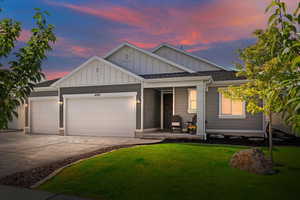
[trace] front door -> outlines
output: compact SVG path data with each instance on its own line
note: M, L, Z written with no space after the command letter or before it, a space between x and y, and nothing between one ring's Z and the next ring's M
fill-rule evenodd
M169 130L171 125L171 121L173 112L173 94L164 94L163 99L163 118L164 128L165 130Z

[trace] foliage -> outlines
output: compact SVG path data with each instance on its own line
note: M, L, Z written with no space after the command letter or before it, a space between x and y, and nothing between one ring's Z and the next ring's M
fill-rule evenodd
M293 14L287 12L286 4L282 2L273 0L266 10L268 13L271 9L274 13L269 17L268 26L265 30L258 30L253 33L257 39L257 43L240 51L240 57L244 62L244 66L240 65L237 66L239 70L237 76L242 77L246 77L249 81L239 86L231 86L227 91L223 90L226 96L233 98L241 99L247 101L247 110L252 113L262 112L271 118L272 113L282 113L287 124L292 126L295 131L300 131L300 55L300 36L298 32L300 21L300 2Z
M46 18L47 12L43 12L39 9L35 9L36 13L33 17L37 26L31 29L32 35L24 47L21 48L14 52L15 59L8 62L8 67L4 67L2 63L0 63L0 128L7 128L8 121L12 120L14 115L17 116L16 109L20 104L24 103L26 99L30 94L35 84L40 81L44 76L41 70L41 65L43 60L46 59L46 53L52 49L49 43L54 43L56 39L53 32L54 26L47 23ZM11 54L16 47L17 41L21 31L21 23L7 18L0 21L0 57L2 62L5 57L7 59L12 57Z

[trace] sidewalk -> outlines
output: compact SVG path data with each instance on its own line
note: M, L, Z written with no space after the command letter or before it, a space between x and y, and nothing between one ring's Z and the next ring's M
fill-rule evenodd
M23 199L34 200L87 200L89 199L84 199L82 198L69 196L57 194L55 194L43 191L33 190L23 188L19 188L8 186L6 186L0 185L0 198L12 200L19 200Z

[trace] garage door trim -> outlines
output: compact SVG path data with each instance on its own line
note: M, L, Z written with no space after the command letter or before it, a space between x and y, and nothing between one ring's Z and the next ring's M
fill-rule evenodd
M111 98L116 97L114 98L123 97L135 97L137 96L137 92L118 92L114 93L97 93L79 94L72 94L62 95L63 97L63 118L64 134L66 137L68 131L67 128L67 107L67 101L68 99L81 98ZM136 104L135 106L135 113L136 111ZM136 122L136 119L135 120Z
M59 100L58 96L44 96L42 97L29 97L28 100L28 125L30 133L32 131L31 120L32 120L31 105L32 101L41 101L56 100L57 102L57 109L59 114ZM58 119L57 129L59 130L59 121ZM59 120L59 115L58 118Z

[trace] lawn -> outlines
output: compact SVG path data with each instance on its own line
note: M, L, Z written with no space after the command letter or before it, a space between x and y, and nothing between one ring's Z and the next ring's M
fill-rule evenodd
M127 200L140 199L170 199L174 200L179 199L201 199L206 200L210 199L221 200L245 199L279 200L298 199L300 195L299 189L300 175L300 148L296 147L279 147L275 149L275 160L284 165L277 168L281 173L274 175L257 175L230 168L228 162L233 153L246 147L241 147L214 145L186 144L178 144L172 143L133 147L119 150L92 158L65 169L59 174L38 188L48 191L98 199L111 200L122 199Z

